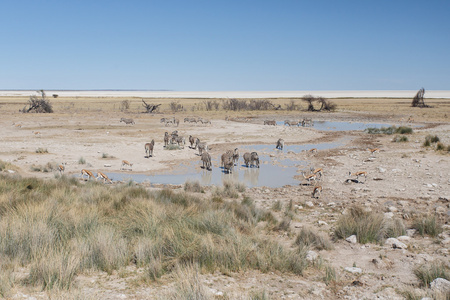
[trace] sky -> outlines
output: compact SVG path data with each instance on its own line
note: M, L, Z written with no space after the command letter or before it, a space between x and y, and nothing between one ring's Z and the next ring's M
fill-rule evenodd
M450 90L450 1L381 0L377 1L344 0L314 1L287 0L277 1L256 0L224 1L171 0L157 1L75 0L69 1L1 0L0 8L0 89L88 90L95 89L200 91L270 91L321 90L417 90L423 87L427 90Z

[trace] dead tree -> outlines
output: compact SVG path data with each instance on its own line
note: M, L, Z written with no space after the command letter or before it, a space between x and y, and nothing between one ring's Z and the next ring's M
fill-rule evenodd
M315 109L313 105L313 102L317 100L316 99L314 96L310 95L306 95L301 99L304 101L308 104L308 106L307 110L310 111L315 111Z
M22 110L23 113L27 113L31 112L38 113L53 113L52 105L48 99L47 100L45 92L44 90L40 90L36 93L40 93L42 97L39 97L35 95L30 96L30 98L28 102L29 107L28 108L24 107Z
M144 108L145 106L146 112L147 113L152 113L162 104L153 105L155 104L147 104L144 100L143 98L142 100Z
M319 110L320 111L324 110L329 111L334 111L336 108L336 104L330 101L325 98L321 97L318 97L317 100L317 102L321 103L321 106Z
M425 91L424 88L422 88L416 93L415 97L414 97L411 105L413 106L411 107L422 107L420 108L426 107L430 107L424 103L424 95Z

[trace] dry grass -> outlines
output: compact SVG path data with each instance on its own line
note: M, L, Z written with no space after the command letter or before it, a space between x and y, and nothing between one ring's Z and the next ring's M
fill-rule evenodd
M48 290L64 290L70 288L77 274L93 270L101 270L110 273L134 263L139 267L145 267L146 281L156 280L163 275L172 272L177 265L194 262L202 271L212 272L216 270L234 271L257 269L266 272L275 270L300 274L308 266L303 251L287 249L255 229L259 222L276 222L269 212L257 208L252 200L246 196L241 202L232 202L203 200L186 194L166 190L150 193L143 188L121 185L109 187L93 182L81 184L75 179L64 177L45 181L32 178L23 178L0 175L0 262L10 261L12 266L24 266L30 269L30 275L25 283ZM6 295L10 287L17 283L8 281L7 271L0 280L0 291Z
M443 262L433 262L432 264L428 263L421 265L414 269L414 274L419 280L421 284L426 287L429 287L430 283L437 278L442 278L450 281L450 273Z
M295 244L302 248L305 247L310 247L319 250L329 250L333 249L332 243L328 236L322 234L311 228L304 227L299 232L295 241Z

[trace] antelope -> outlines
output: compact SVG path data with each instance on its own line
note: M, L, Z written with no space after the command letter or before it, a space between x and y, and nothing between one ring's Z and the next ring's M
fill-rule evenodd
M32 134L33 132L35 136L40 136L41 134L41 132L37 131L32 131Z
M63 164L58 165L58 170L60 173L60 174L64 173L65 169L65 168L64 164L66 163L61 163Z
M132 166L134 165L126 160L122 160L122 164L121 169L124 169L125 166L129 166L129 169L132 170Z
M105 174L101 172L97 172L97 175L96 180L100 179L99 178L103 180L104 182L104 183L108 182L112 184L112 180L108 178L109 177Z
M317 169L312 168L310 169L312 173L312 174L316 175L319 174L321 179L322 176L323 174L323 169L321 168L315 168Z
M413 116L409 116L408 121L407 119L407 123L411 123L415 121L414 120Z
M349 172L349 176L356 176L359 181L359 177L362 176L365 178L366 181L367 176L367 172L363 171L361 171L353 173Z
M203 152L201 156L201 160L203 163L203 168L210 171L212 170L211 165L211 157L209 153L205 151L206 152Z
M135 123L133 119L131 118L121 118L119 122L123 122L127 125L130 124L134 125Z
M20 124L16 124L15 127L17 128L21 128L23 126Z
M312 195L313 198L318 198L317 199L319 198L321 193L323 189L322 190L322 186L315 186L313 190ZM316 196L317 193L317 197Z
M151 155L153 158L153 151L154 145L155 143L153 139L152 140L150 143L146 143L145 146L145 151L148 159Z
M305 172L301 172L301 173L304 178L305 179L309 182L314 181L316 181L317 177L317 175L316 174L312 174L305 176Z
M373 156L374 153L379 153L380 149L378 148L372 148L374 149L368 148L368 152L369 150Z
M84 169L82 169L81 172L81 176L84 181L84 175L86 175L88 180L91 178L95 178L93 173L91 171Z
M316 153L317 152L317 148L313 148L308 151L311 153Z
M276 144L276 149L278 149L283 150L284 146L284 140L280 138L280 140L279 138Z

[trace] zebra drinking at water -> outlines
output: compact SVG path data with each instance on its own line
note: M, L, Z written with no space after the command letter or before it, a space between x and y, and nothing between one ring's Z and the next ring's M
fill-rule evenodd
M201 160L203 163L203 168L210 171L212 170L211 165L212 167L211 158L211 157L209 153L205 151L206 152L203 152L201 156Z

